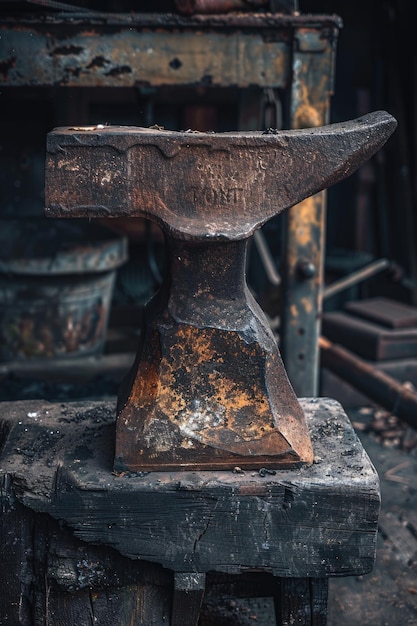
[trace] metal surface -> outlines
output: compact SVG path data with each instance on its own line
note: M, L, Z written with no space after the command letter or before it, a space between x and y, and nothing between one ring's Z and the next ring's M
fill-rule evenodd
M313 461L312 450L301 409L287 377L273 336L260 309L251 296L244 281L247 239L257 227L303 198L348 176L383 144L395 128L396 122L388 113L378 112L351 122L309 130L232 133L191 133L127 127L94 127L57 129L48 135L46 181L46 213L55 216L145 216L158 222L167 236L169 268L164 285L147 306L138 357L119 397L115 468L137 470L160 468L224 469L278 466L289 467Z
M283 357L289 377L298 396L314 396L318 395L319 354L318 343L322 305L322 287L323 283L326 195L323 191L290 209L286 217L282 278L283 288L280 337ZM330 36L323 36L323 31L306 26L295 29L293 44L292 75L290 104L291 112L291 126L295 128L317 127L329 122L330 99L333 89L335 50L337 33L333 30Z
M173 85L235 86L286 87L291 77L291 37L293 29L306 26L317 30L323 39L333 38L342 21L336 16L303 16L243 13L226 15L183 17L178 15L152 14L109 14L96 12L57 18L50 14L43 19L0 17L0 86L82 86L131 87Z

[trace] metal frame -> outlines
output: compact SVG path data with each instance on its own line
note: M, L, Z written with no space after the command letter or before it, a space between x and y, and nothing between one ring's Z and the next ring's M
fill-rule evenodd
M282 352L288 375L298 396L315 396L318 392L319 358L319 338L321 321L326 215L326 192L324 191L295 206L287 213L286 220L283 283L283 304L281 330ZM333 92L334 68L336 37L324 37L318 28L305 27L295 29L293 43L291 94L291 127L296 128L320 126L330 122L330 97Z
M341 22L340 17L325 15L241 14L185 17L163 14L107 14L95 12L65 15L43 14L39 17L0 16L0 87L36 86L41 87L133 87L194 86L275 88L289 93L288 127L296 128L322 125L329 121L329 103L333 88L335 48ZM325 223L325 193L320 193L290 210L284 239L283 298L284 304L281 328L282 351L289 376L298 396L317 395L318 362L318 340L320 325Z

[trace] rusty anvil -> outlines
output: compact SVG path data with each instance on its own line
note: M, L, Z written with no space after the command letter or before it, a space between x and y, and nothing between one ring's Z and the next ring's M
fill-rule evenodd
M158 223L165 233L169 261L164 284L145 308L140 345L135 362L119 394L116 434L115 470L201 470L272 467L289 468L313 462L313 450L301 407L289 382L274 337L262 312L247 288L245 277L245 262L248 237L266 221L305 198L349 176L384 144L396 127L396 120L386 112L376 112L353 121L310 129L285 131L213 133L179 132L137 127L86 127L54 129L48 136L46 170L46 215L57 217L146 217Z

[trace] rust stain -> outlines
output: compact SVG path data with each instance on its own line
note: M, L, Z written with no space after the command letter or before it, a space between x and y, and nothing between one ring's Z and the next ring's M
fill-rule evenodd
M298 85L297 97L298 101L297 107L293 116L293 127L297 129L316 127L318 127L324 124L323 113L318 110L317 107L312 104L311 105L309 88L304 82L300 81Z
M238 486L239 494L243 496L265 496L269 495L269 491L268 486L257 483L253 484L246 484Z
M301 301L300 301L303 307L306 314L310 314L314 311L313 302L311 298L301 298Z
M291 304L290 309L292 318L294 318L294 319L298 318L298 308L296 304ZM297 321L296 323L298 323Z
M255 344L246 344L237 333L211 328L200 329L192 326L181 325L160 327L158 343L161 349L158 368L140 363L129 399L119 416L117 455L124 455L130 466L134 457L136 464L148 466L154 457L164 467L163 457L173 464L194 454L194 464L208 468L216 464L216 454L222 467L234 467L237 462L254 466L257 457L267 464L275 457L275 464L285 461L293 466L299 457L279 431L269 403L264 377L266 354ZM139 441L132 446L132 437ZM125 453L130 446L131 453ZM129 430L131 440L128 445Z
M299 246L306 247L310 245L312 240L311 235L311 230L317 223L317 218L316 203L313 196L307 198L296 206L296 212L293 210L290 220L290 228L293 236L296 240Z

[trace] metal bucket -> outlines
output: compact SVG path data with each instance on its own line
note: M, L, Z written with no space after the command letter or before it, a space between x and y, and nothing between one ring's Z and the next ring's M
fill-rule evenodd
M29 359L58 358L86 355L97 355L102 353L105 341L116 270L127 258L127 243L125 239L101 227L78 220L60 220L26 219L22 220L1 220L0 225L0 361Z

